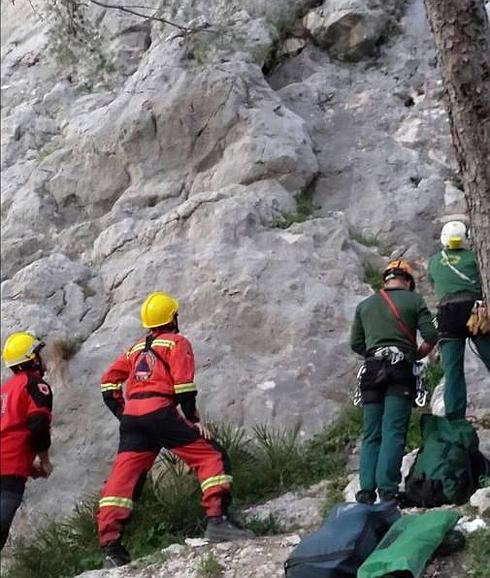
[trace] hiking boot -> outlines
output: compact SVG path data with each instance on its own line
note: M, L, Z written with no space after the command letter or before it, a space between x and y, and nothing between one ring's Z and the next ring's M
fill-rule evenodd
M104 557L104 568L107 569L113 568L121 566L128 564L131 560L130 555L124 547L120 542L113 542L103 547Z
M382 490L378 492L379 494L379 498L380 502L392 502L401 509L405 508L409 508L411 504L410 503L405 492L383 492Z
M376 495L375 491L363 490L361 490L356 493L355 498L356 502L370 505L374 504L376 500Z
M217 517L208 517L206 528L204 535L205 539L211 542L216 542L233 541L253 539L256 535L251 531L243 528L237 523L231 520L226 516L221 516Z
M379 490L378 493L379 493L379 497L381 502L396 502L398 505L400 496L399 496L398 492L391 491L387 491Z

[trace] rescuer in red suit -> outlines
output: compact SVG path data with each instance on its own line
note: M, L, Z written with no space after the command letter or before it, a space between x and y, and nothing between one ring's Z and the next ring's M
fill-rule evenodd
M52 412L52 394L50 386L43 380L44 368L39 353L44 344L31 334L26 332L15 332L8 337L3 348L3 360L14 374L1 386L0 393L0 518L1 527L0 550L4 546L15 514L22 501L27 478L49 477L53 468L49 458L49 448L51 443L50 428Z
M104 374L101 381L101 389L105 403L120 421L120 439L117 457L102 493L97 516L100 543L105 555L105 568L120 566L130 562L130 556L121 543L124 528L132 513L134 502L142 488L146 476L163 446L180 458L196 472L202 491L201 503L207 517L205 536L210 541L220 541L253 538L251 531L240 528L227 515L232 479L229 460L225 452L213 439L208 429L201 423L196 406L196 386L194 382L194 356L190 342L179 333L177 320L178 302L168 294L157 292L149 295L141 307L142 325L150 331L116 360Z

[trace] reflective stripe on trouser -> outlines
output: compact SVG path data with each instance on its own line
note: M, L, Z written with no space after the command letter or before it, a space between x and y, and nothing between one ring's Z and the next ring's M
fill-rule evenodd
M226 454L215 442L200 438L195 441L184 446L172 448L171 451L196 471L202 492L201 504L207 516L220 516L228 504L232 480Z
M124 528L132 513L136 490L154 463L157 452L144 451L140 452L123 452L118 454L108 479L104 487L100 501L97 516L97 520L100 543L103 546L120 538Z
M146 474L153 464L160 448L165 447L196 471L202 491L201 504L207 516L218 516L225 512L230 498L230 485L231 479L229 461L225 451L214 441L205 440L192 425L181 417L173 406L140 416L123 416L121 423L121 433L119 451L111 472L103 490L97 515L99 539L102 546L121 538L126 523L131 516L133 503L138 497L138 491Z

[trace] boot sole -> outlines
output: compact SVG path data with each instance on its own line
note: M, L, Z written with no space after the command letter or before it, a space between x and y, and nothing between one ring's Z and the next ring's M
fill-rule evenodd
M126 562L119 563L119 564L112 561L113 560L107 560L107 558L104 562L103 570L104 569L112 569L120 567L127 565L131 562L130 560Z

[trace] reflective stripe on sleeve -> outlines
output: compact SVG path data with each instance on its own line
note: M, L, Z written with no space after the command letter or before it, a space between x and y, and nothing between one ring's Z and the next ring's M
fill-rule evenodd
M231 484L233 479L231 475L220 475L205 479L201 484L201 489L203 492L215 486L226 484Z
M157 339L156 339L152 342L152 346L160 346L165 347L171 349L175 347L175 342L171 340Z
M170 349L175 348L175 342L171 340L155 339L151 345L152 347L157 346L164 347ZM134 345L126 354L128 358L134 353L143 350L146 346L145 342Z
M196 383L190 382L189 383L177 384L174 385L174 389L176 394L184 393L189 392L193 392L197 391L197 388L195 384Z
M141 343L134 346L129 350L128 350L126 355L127 355L128 358L134 353L138 351L142 350L145 348L145 344L143 343Z
M122 384L114 383L102 383L101 386L101 390L102 392L114 390L121 390L122 388Z
M113 496L103 497L99 502L99 508L106 507L112 507L112 506L128 508L129 509L133 509L133 500L126 498L119 497Z

